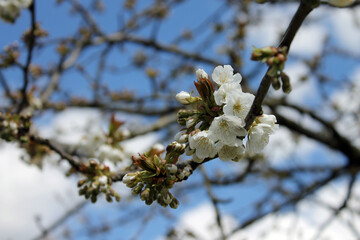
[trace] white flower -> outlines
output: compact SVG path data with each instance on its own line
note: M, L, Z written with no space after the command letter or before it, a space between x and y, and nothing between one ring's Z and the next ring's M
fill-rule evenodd
M130 129L124 128L120 130L120 133L122 137L126 139L126 138L130 137L131 134L129 130Z
M189 144L190 148L195 149L195 151L194 158L195 156L199 159L193 159L194 161L198 160L199 161L209 157L213 157L215 156L217 151L216 150L214 141L209 138L208 137L208 132L206 131L200 131L194 135L189 137Z
M164 151L165 150L165 146L163 144L157 143L155 144L154 144L152 148L157 151L160 152Z
M104 176L99 177L99 179L98 179L100 184L102 185L106 185L108 181L108 180L107 176L103 175Z
M219 158L224 161L235 160L237 160L241 158L244 153L245 149L245 148L241 140L238 140L240 141L233 146L231 146L221 143L223 142L219 142L216 146Z
M187 146L185 150L185 154L188 156L190 156L194 154L195 153L195 149L191 149L190 146Z
M34 0L18 0L18 1L21 6L21 7L26 8L28 8L32 2Z
M104 134L99 130L100 131L93 131L82 137L80 141L75 147L76 147L76 151L80 154L91 157L94 157L96 153L100 146L106 143L106 138Z
M5 21L13 23L15 20L20 14L20 7L21 7L17 1L0 0L0 17Z
M207 73L202 69L198 69L196 72L197 79L200 81L202 79L208 79L209 77Z
M229 65L224 65L224 67L222 66L217 66L214 70L212 74L212 77L213 81L220 85L227 83L236 83L240 84L240 83L242 79L241 75L238 73L234 75L233 72L233 68Z
M123 177L122 182L127 185L133 183L135 181L136 175L135 177L134 173L129 173L127 174Z
M269 134L267 134L264 130L263 126L259 126L254 127L249 131L248 140L246 144L246 148L248 152L253 154L258 153L260 153L265 147L268 144L269 140ZM267 124L266 126L269 128L270 128Z
M21 8L25 8L29 7L32 2L32 0L0 0L0 18L1 18L5 21L13 23L16 19L17 18L19 17Z
M276 117L274 115L270 115L264 114L257 118L257 120L260 124L261 123L266 124L272 127L274 127L276 122Z
M183 91L179 92L177 95L176 93L176 97L177 101L178 101L183 104L185 104L183 105L189 104L189 100L191 96L190 93Z
M190 117L186 120L186 128L190 128L194 126L196 123L197 119Z
M180 143L184 143L188 142L188 133L187 135L186 130L183 130L179 132L175 135L174 140Z
M268 115L264 114L256 119L255 122L249 131L248 140L246 144L246 150L250 153L254 154L255 153L260 153L265 147L268 144L269 140L269 135L274 133L276 128L279 126L276 124L276 117L273 115Z
M116 162L121 160L125 158L124 154L122 151L107 144L104 144L100 146L95 153L95 156L101 161L111 161Z
M328 0L329 4L330 4L337 7L344 7L349 6L355 2L355 0Z
M10 122L9 127L13 130L17 130L17 126L18 127L16 123L14 122Z
M224 114L227 115L231 115L239 117L244 121L251 107L252 103L254 99L254 95L253 95L249 93L245 93L238 91L234 92L232 92L228 94L226 100L226 104L223 108Z
M241 119L235 116L221 115L221 116L214 118L214 119L209 129L209 138L210 138L214 141L215 141L219 140L225 144L230 145L235 145L237 141L237 137L245 136L248 132L244 129L245 123Z
M220 106L226 103L226 98L228 94L234 91L237 92L242 92L241 85L237 83L224 83L226 84L222 84L219 89L214 92L214 97L216 104Z

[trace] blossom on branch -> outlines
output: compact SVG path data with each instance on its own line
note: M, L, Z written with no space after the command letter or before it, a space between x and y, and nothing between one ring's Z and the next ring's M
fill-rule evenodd
M21 8L28 8L32 2L32 0L0 0L0 18L5 21L7 22L14 23L17 18L18 18L20 14Z
M215 144L213 140L209 138L208 133L207 131L200 131L193 135L194 136L189 137L189 145L191 149L195 149L195 153L197 157L201 162L206 158L210 157L210 158L215 156L216 155L216 151Z
M245 128L245 119L249 112L255 97L253 94L243 92L240 83L242 78L240 74L233 74L233 68L230 65L218 66L214 69L212 76L213 81L219 86L216 91L208 75L203 69L196 70L197 80L195 84L200 96L195 104L191 105L194 109L183 109L178 112L178 122L187 128L181 130L175 137L175 140L186 145L186 155L193 157L193 161L200 163L207 158L213 158L217 156L222 160L230 160L239 161L245 152L245 147L243 141L248 134L250 140L246 149L250 154L254 152L259 152L265 147L268 142L269 136L273 132L276 120L275 116L271 115L264 115L258 118L257 129L255 125L248 132ZM176 96L185 96L183 91ZM183 105L189 105L185 101ZM263 139L261 142L258 138Z
M257 118L254 122L250 128L248 138L248 140L246 144L246 149L249 153L253 154L260 153L265 147L268 144L269 140L269 136L274 133L276 128L278 128L278 125L274 123L276 123L276 119L274 115L269 115L263 114L263 115Z
M239 73L233 74L233 68L229 65L226 65L222 66L217 66L214 70L212 76L213 81L220 85L227 83L236 83L240 84L240 83L242 79L241 75Z

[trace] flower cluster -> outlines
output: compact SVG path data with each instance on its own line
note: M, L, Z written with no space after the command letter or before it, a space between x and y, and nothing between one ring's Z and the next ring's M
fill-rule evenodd
M243 92L240 83L242 79L240 74L234 74L232 66L227 65L215 67L211 77L218 87L216 91L208 75L204 70L200 69L196 71L197 79L195 85L201 97L195 97L186 92L181 92L177 94L176 99L181 103L185 105L190 105L191 109L183 109L178 112L178 123L186 127L175 136L175 141L186 145L186 155L193 156L193 160L200 163L207 158L214 158L216 156L225 161L230 160L238 161L246 151L250 154L259 153L267 144L269 139L269 135L273 133L276 126L276 118L272 115L266 115L258 116L248 131L244 128L246 124L245 120L254 99L254 95ZM246 148L243 142L247 135L247 139Z
M0 0L0 18L7 22L14 23L17 18L19 17L21 9L24 8L28 8L32 2L32 0Z
M156 201L162 206L165 207L169 206L172 208L177 208L180 202L168 191L173 187L174 183L181 180L190 175L190 171L185 167L182 171L178 169L175 163L178 161L180 155L184 153L186 145L174 142L167 146L166 151L167 152L165 158L162 158L161 155L165 150L163 146L158 144L153 147L147 152L143 154L139 154L138 156L133 156L133 162L141 171L134 172L126 174L123 178L123 182L127 187L132 188L133 194L139 195L142 201L149 205Z
M115 116L113 115L110 120L109 129L107 134L106 134L100 130L98 131L93 131L82 137L81 141L76 145L77 153L88 158L95 158L102 162L110 161L116 164L122 161L128 156L120 144L122 141L129 137L130 133L127 128L121 128L124 123L115 119Z
M5 47L3 51L0 55L0 67L5 68L6 68L16 63L20 55L19 50L18 44L19 43L15 42L14 43Z
M95 160L91 160L88 164L82 164L80 168L81 172L86 175L86 179L83 179L78 182L79 191L79 195L84 195L86 199L90 198L93 203L95 203L99 194L101 193L105 194L107 202L112 202L114 197L116 201L120 201L120 195L114 191L111 187L112 181L110 175L111 175L109 167L101 164L98 164Z
M48 36L48 32L41 27L40 23L36 23L34 29L29 29L24 32L21 38L24 43L28 46L29 46L32 38L43 38Z
M29 116L21 115L14 115L7 113L4 114L0 112L0 138L5 140L8 141L19 140L22 142L27 142L28 138L27 137L27 133L29 132L31 124Z
M281 86L284 93L290 93L292 89L289 78L285 72L283 72L284 66L287 59L287 52L288 48L286 47L279 48L271 47L258 48L254 47L251 58L251 60L258 61L265 63L270 67L267 73L267 76L271 77L273 89L278 90Z

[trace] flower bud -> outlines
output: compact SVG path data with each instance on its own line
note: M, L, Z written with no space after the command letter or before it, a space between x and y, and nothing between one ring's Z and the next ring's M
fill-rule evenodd
M186 130L184 130L179 132L175 135L174 139L175 141L180 143L184 143L188 142L188 133L187 135Z
M282 84L282 88L283 92L288 94L292 91L292 87L290 81L290 79L286 73L282 72L280 77L281 77Z
M328 0L329 4L330 4L336 7L345 7L349 6L355 2L355 0Z
M149 188L145 188L141 193L140 195L140 199L143 201L147 201L148 198L149 200L150 194L150 190Z
M177 208L179 205L179 201L175 198L174 197L170 203L170 207L174 209L178 209Z
M164 145L160 144L161 143L157 143L155 144L154 144L152 148L157 152L161 153L161 151L162 153L165 149Z
M192 149L188 146L187 148L186 146L185 153L187 156L191 156L195 153L195 149Z
M127 187L131 188L135 187L138 181L138 180L135 174L133 173L129 173L125 175L122 180L124 184L126 184Z
M189 101L191 97L190 93L183 91L179 92L181 93L176 94L176 97L177 101L178 101L183 104L186 105L190 103L190 101Z
M161 192L161 198L163 202L167 205L169 205L172 201L173 197L170 192L166 189L163 189Z
M104 176L100 176L98 180L101 185L106 185L108 183L108 179L107 176L103 175Z
M186 121L186 128L190 128L194 126L195 126L195 125L197 122L197 118L193 117L189 117Z
M187 118L192 116L196 114L199 114L199 111L195 110L194 112L194 110L190 110L180 109L177 114L177 117L180 118Z
M142 190L144 186L144 184L143 183L139 183L138 185L133 188L133 193L135 194L139 194Z
M279 77L273 77L272 80L272 85L275 90L279 90L281 86L281 84L278 78Z
M176 175L178 179L183 180L184 178L185 177L183 172L180 172L180 173Z
M92 203L96 203L97 199L97 195L95 194L94 193L91 197L91 201Z
M79 180L77 186L80 187L86 183L88 181L85 179L81 179L83 180Z
M177 171L177 166L174 164L168 164L167 167L167 171L172 174L176 173Z
M112 202L113 201L110 195L111 194L106 194L106 199L108 202Z
M203 79L206 80L210 79L209 78L208 74L202 69L198 69L196 72L197 80L200 81Z
M119 202L121 200L121 196L117 193L116 192L113 194L117 202Z

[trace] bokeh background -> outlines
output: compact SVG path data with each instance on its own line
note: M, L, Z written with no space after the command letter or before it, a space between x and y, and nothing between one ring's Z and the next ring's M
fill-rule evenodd
M102 33L92 33L91 39L122 32L129 38L117 42L105 41L99 44L95 41L83 49L72 64L62 71L57 88L48 100L49 105L35 112L33 120L37 133L64 146L75 145L91 131L106 131L111 114L124 121L127 129L133 131L150 126L162 119L172 119L163 127L126 141L122 145L129 155L143 152L156 143L169 144L179 128L173 116L179 106L174 97L178 91L194 91L195 69L202 68L210 74L217 64L230 64L243 75L243 91L255 92L266 69L265 65L250 61L252 47L276 46L295 12L299 1L271 1L262 5L252 1L188 0L158 1L148 0L128 1L37 1L36 18L49 35L39 40L35 49L32 62L43 69L43 74L31 80L34 102L41 96L41 91L49 85L54 69L63 62L57 50L59 44L65 43L73 50L77 39L81 38L80 28L93 30L78 4L89 14ZM220 237L215 210L205 186L206 176L214 181L239 176L247 166L247 161L223 162L218 159L207 163L186 181L179 183L173 191L180 201L179 209L165 209L158 205L146 206L119 181L113 187L123 195L121 203L108 203L102 198L95 205L78 196L76 184L79 176L64 176L69 166L54 153L36 164L28 164L26 152L15 143L0 141L0 239L34 239L42 235L47 239L216 239ZM274 211L277 206L302 191L303 187L322 179L332 169L343 168L347 162L346 154L319 141L280 124L279 130L272 136L263 156L256 159L256 171L240 180L227 183L213 184L211 190L219 201L220 216L226 233L230 233L250 219L255 218L255 222L234 233L228 239L359 239L360 219L360 190L358 181L345 174L318 188L310 194L306 194ZM321 116L356 147L360 147L359 129L360 47L360 9L357 5L347 8L335 8L324 2L310 14L298 33L291 48L285 72L290 76L293 90L289 95L271 89L264 110L285 116L296 124L317 134L327 136L328 130L311 115ZM19 62L25 62L26 49L20 37L30 26L30 12L24 9L14 25L0 21L0 46L4 47L17 41L21 52ZM22 73L16 66L0 70L10 89L15 92L22 87ZM0 88L2 92L0 107L5 111L10 105L3 83ZM335 213L348 194L351 186L351 196L344 211ZM131 163L129 157L113 168L120 169ZM306 108L309 112L299 111L295 106ZM68 106L64 110L58 107L60 103ZM290 175L280 176L281 171Z

